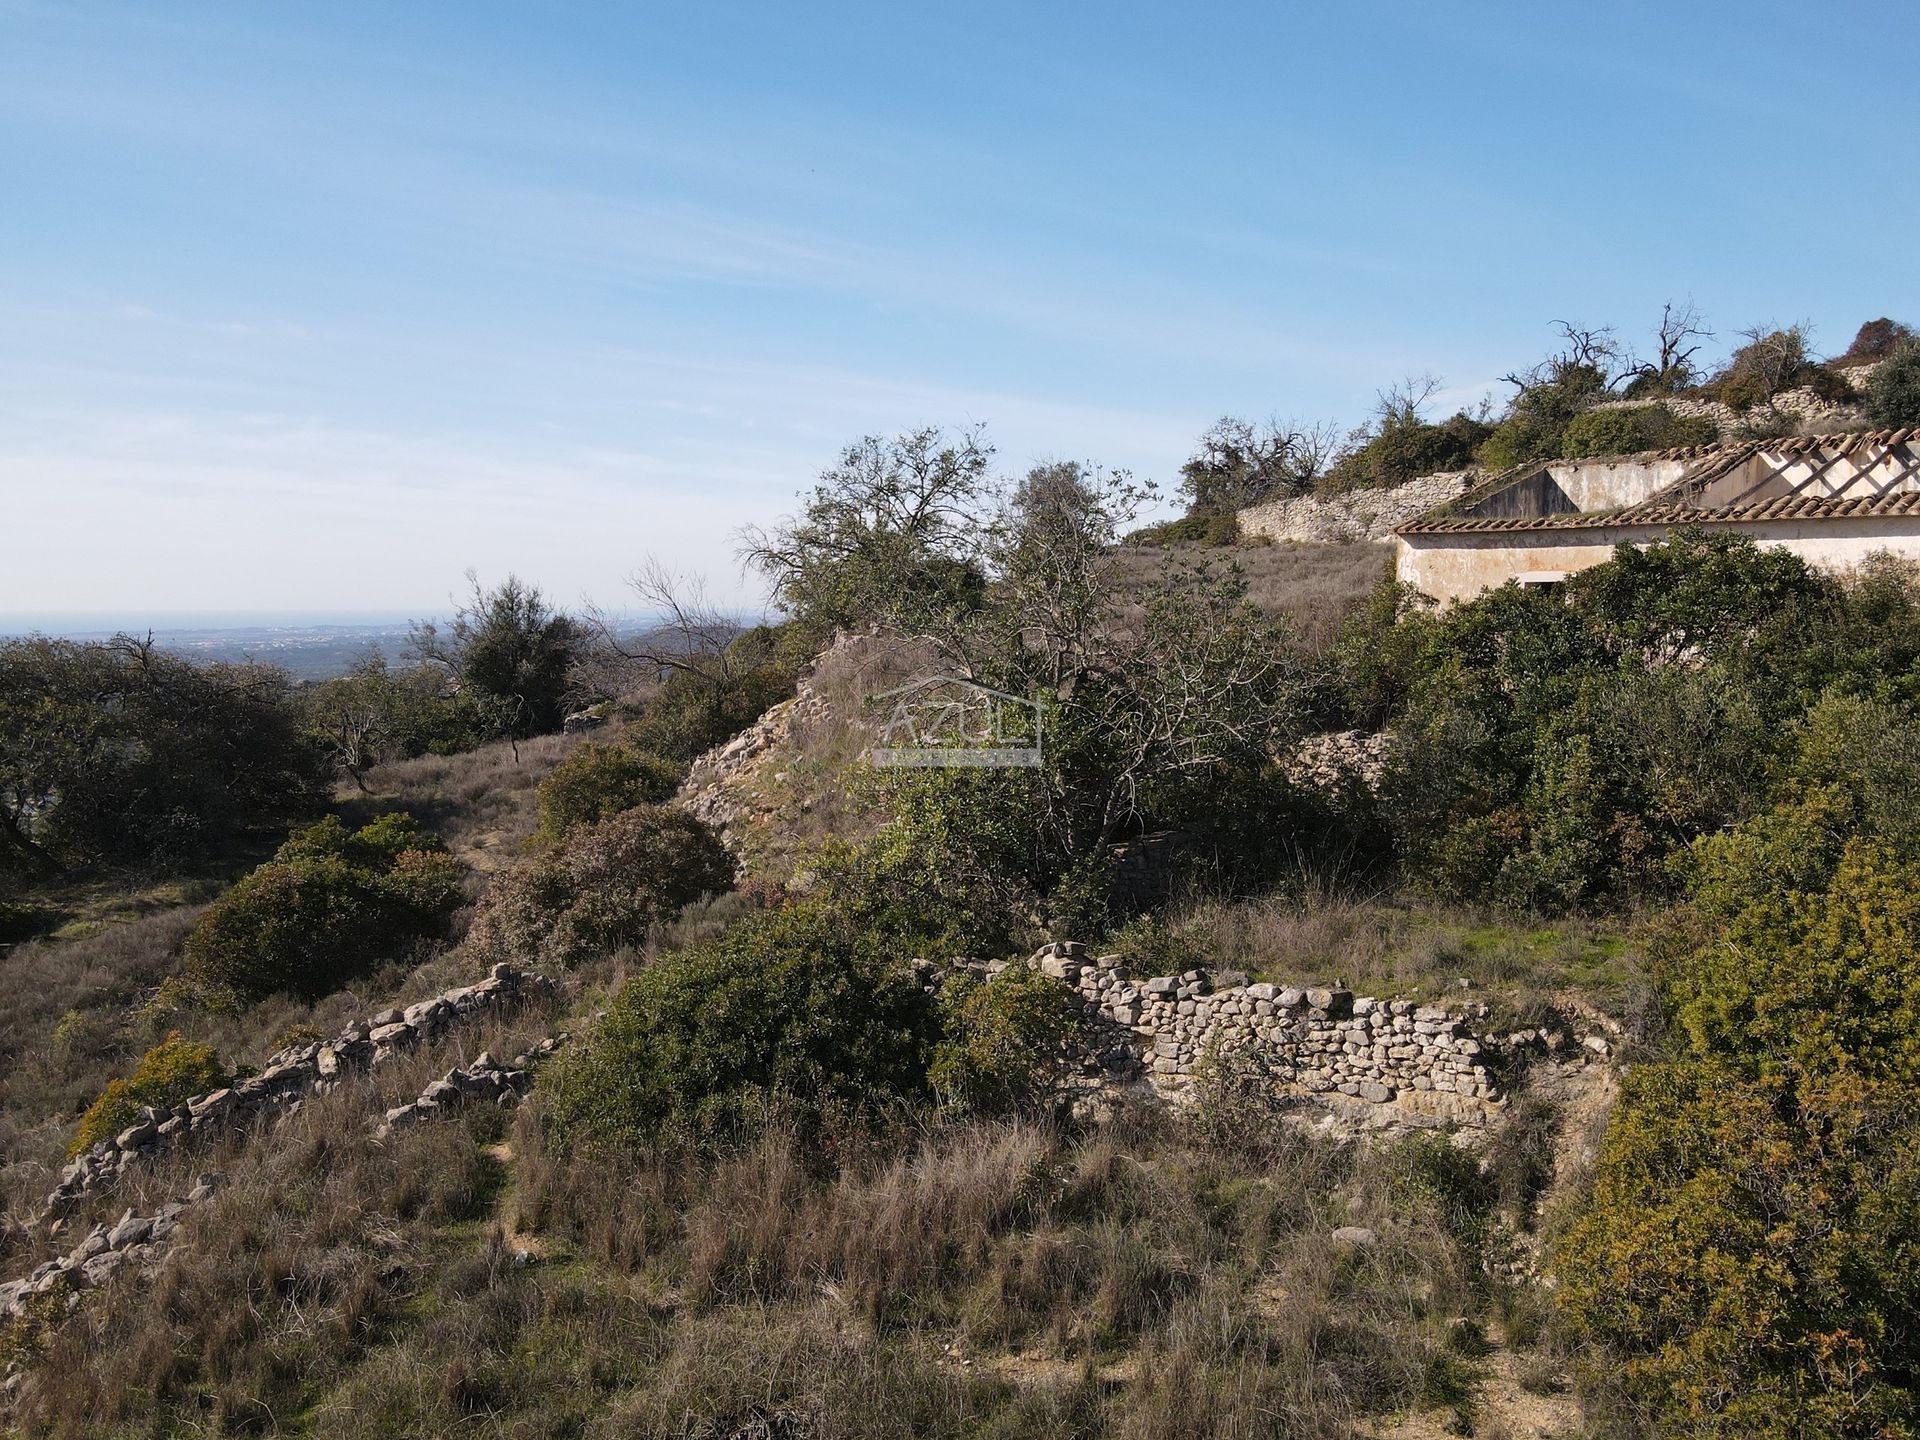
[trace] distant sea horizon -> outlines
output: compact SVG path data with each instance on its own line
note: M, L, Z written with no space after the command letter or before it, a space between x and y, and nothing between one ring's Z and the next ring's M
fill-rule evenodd
M77 639L126 634L223 631L230 632L294 629L349 628L356 629L401 627L417 621L443 618L430 611L405 612L396 610L164 610L137 611L117 610L87 611L0 611L0 638L37 634Z
M76 642L98 642L120 634L151 638L158 647L203 662L263 662L279 666L297 681L317 681L348 673L377 652L396 665L411 664L408 643L411 625L425 620L444 624L447 616L431 612L410 614L391 610L327 610L225 611L156 609L151 611L0 611L0 642L35 635ZM623 630L643 628L662 618L650 613L612 617Z

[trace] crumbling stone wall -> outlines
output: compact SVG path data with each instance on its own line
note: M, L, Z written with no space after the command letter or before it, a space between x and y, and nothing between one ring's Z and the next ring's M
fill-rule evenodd
M84 1195L110 1184L122 1171L158 1150L214 1129L244 1124L265 1113L292 1113L307 1095L330 1089L343 1071L377 1066L423 1039L430 1039L486 1015L503 1013L534 998L549 998L557 989L552 981L501 962L480 983L456 988L404 1008L394 1007L353 1023L328 1040L289 1047L274 1054L257 1073L165 1110L145 1106L139 1119L112 1138L98 1142L65 1167L44 1206L43 1219L58 1216Z
M1805 433L1836 432L1863 428L1867 424L1858 404L1827 400L1809 386L1778 393L1771 401L1745 412L1736 411L1719 401L1690 396L1602 402L1596 409L1634 408L1654 403L1664 404L1678 416L1708 419L1717 427L1721 441L1734 441L1745 437L1754 425L1778 419ZM1857 393L1863 393L1879 362L1843 367L1838 371Z
M1361 997L1338 985L1299 987L1240 981L1218 986L1205 971L1178 976L1135 977L1119 955L1092 957L1075 941L1045 946L1034 959L1042 971L1072 987L1093 1014L1126 1029L1135 1039L1149 1084L1168 1100L1184 1100L1206 1056L1249 1053L1282 1091L1320 1100L1337 1109L1379 1107L1372 1119L1388 1123L1486 1125L1505 1103L1482 1040L1469 1028L1468 1018L1439 1006Z
M1327 497L1312 495L1266 502L1238 512L1243 536L1295 542L1357 542L1389 539L1399 526L1461 495L1479 476L1477 471L1458 471L1419 477L1398 487L1359 489Z

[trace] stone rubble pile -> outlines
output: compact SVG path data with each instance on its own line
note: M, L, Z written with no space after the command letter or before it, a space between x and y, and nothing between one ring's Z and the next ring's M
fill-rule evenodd
M530 1067L550 1055L570 1037L564 1031L541 1041L537 1046L504 1064L487 1051L464 1067L450 1068L443 1076L429 1083L416 1100L385 1111L382 1133L433 1119L473 1102L508 1108L517 1107L534 1081Z
M830 708L828 700L812 688L810 676L801 678L794 698L776 704L735 737L695 758L674 803L715 829L729 847L737 849L746 827L769 821L775 812L765 796L757 794L753 782L760 768L799 726L814 725L825 718Z
M1348 731L1326 733L1303 738L1286 759L1284 768L1289 779L1305 788L1336 793L1353 782L1370 791L1377 789L1384 776L1393 742L1392 732Z
M221 1177L211 1173L201 1175L184 1200L163 1205L151 1216L138 1216L129 1208L114 1224L99 1223L67 1254L42 1263L26 1277L0 1284L0 1319L18 1318L36 1297L98 1288L125 1266L148 1270L157 1260L162 1246L179 1224L184 1211L211 1196Z
M107 1185L135 1163L191 1136L244 1124L263 1114L293 1114L306 1096L332 1089L344 1072L378 1066L423 1040L430 1040L481 1017L507 1011L555 991L554 982L504 962L494 966L486 979L403 1008L390 1008L349 1025L333 1038L285 1048L269 1057L258 1073L165 1110L145 1106L136 1122L111 1139L100 1141L68 1165L44 1205L42 1221L62 1213L81 1197Z
M1156 1091L1170 1098L1181 1097L1208 1051L1257 1050L1276 1082L1291 1091L1332 1101L1340 1097L1391 1107L1413 1123L1486 1124L1504 1105L1482 1041L1469 1030L1466 1019L1441 1007L1355 996L1340 986L1281 986L1243 981L1216 986L1214 977L1197 970L1178 976L1134 977L1119 955L1090 956L1079 942L1055 942L1032 957L1042 972L1074 988L1091 1011L1129 1030L1143 1050L1147 1079Z

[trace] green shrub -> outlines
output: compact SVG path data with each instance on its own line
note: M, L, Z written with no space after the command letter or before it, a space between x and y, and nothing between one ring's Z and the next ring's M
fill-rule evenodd
M736 673L717 685L684 673L675 673L649 701L625 738L630 746L684 765L710 748L725 742L793 693L795 672L789 665L768 663ZM745 646L748 637L742 637L735 648Z
M164 1041L147 1051L130 1077L112 1080L83 1115L67 1153L78 1154L134 1124L142 1107L168 1108L219 1087L226 1078L213 1045L187 1041L176 1031L169 1034Z
M570 1144L631 1146L720 1139L737 1134L774 1111L801 1122L925 1095L928 1058L937 1034L933 1007L902 960L830 905L811 902L761 916L711 944L665 956L625 985L587 1039L560 1059L542 1080L555 1130Z
M1901 343L1891 356L1880 364L1868 381L1864 410L1868 421L1881 429L1920 425L1920 339L1910 339Z
M1569 1317L1608 1346L1615 1385L1670 1433L1717 1437L1872 1436L1913 1433L1920 1413L1910 1338L1920 1329L1920 1283L1910 1250L1920 1226L1920 1077L1920 867L1868 836L1843 837L1851 822L1843 795L1826 789L1697 845L1696 897L1663 953L1659 975L1687 1046L1674 1060L1634 1067L1607 1131L1591 1208L1565 1243L1557 1265Z
M461 899L461 867L435 836L420 831L409 816L397 813L350 832L334 817L292 837L270 863L258 867L210 905L184 943L186 977L208 995L226 995L244 1004L277 992L312 1001L441 933Z
M1609 397L1606 375L1595 365L1572 363L1556 366L1550 378L1527 386L1515 399L1508 413L1482 445L1478 457L1489 469L1499 470L1530 461L1560 457L1566 430L1575 418Z
M1463 469L1472 464L1477 450L1493 433L1493 427L1462 411L1441 423L1430 423L1410 414L1383 419L1372 436L1356 449L1348 452L1328 474L1321 489L1336 491L1365 487L1393 487L1427 474Z
M1036 1109L1056 1094L1066 1074L1070 1044L1080 1027L1074 999L1062 983L1027 965L1015 963L982 983L967 975L950 980L939 1000L944 1036L935 1053L929 1078L936 1095L953 1108L983 1113L1015 1113Z
M1662 403L1589 410L1569 422L1561 438L1561 455L1570 458L1611 456L1713 443L1718 439L1718 427L1707 417L1683 417Z
M1178 519L1139 529L1126 537L1127 544L1144 547L1162 547L1189 544L1211 547L1235 546L1243 538L1237 512L1192 512Z
M857 845L829 844L815 858L816 892L906 953L971 958L1007 952L1030 938L1047 864L1031 821L1031 798L1039 781L1030 770L936 770L895 773L884 794L895 818Z
M683 811L644 804L570 831L558 845L498 877L483 901L469 937L476 950L496 958L571 966L645 941L649 928L700 897L733 888L735 862L711 828Z
M639 805L657 805L671 798L682 778L682 769L665 759L626 744L586 742L569 752L537 785L536 796L540 821L538 837L544 844L555 844L569 831Z
M1379 615L1351 647L1350 672L1358 700L1386 710L1399 739L1381 803L1413 878L1446 897L1557 911L1673 892L1668 859L1693 840L1764 809L1795 742L1794 725L1830 686L1910 700L1916 640L1911 579L1884 567L1843 584L1789 555L1733 537L1683 532L1646 548L1623 547L1611 561L1576 575L1554 596L1508 586L1441 614L1410 612L1382 634ZM1906 781L1892 774L1876 782L1883 794L1897 794Z
M276 850L275 861L288 864L319 859L337 859L353 867L378 871L390 870L407 851L444 855L446 848L440 837L423 829L407 812L390 812L353 831L335 814L293 835Z

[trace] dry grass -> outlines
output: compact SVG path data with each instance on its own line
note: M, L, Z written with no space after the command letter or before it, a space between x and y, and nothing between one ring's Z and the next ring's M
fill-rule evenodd
M1125 584L1144 585L1170 557L1176 564L1204 563L1212 567L1238 566L1247 583L1249 601L1270 617L1286 621L1308 651L1321 651L1336 640L1345 621L1392 572L1392 547L1381 543L1319 544L1285 543L1228 547L1174 547L1172 551L1124 549L1115 554Z
M404 810L443 837L456 855L479 871L490 872L517 857L538 825L534 789L547 772L578 740L573 736L550 735L519 742L518 748L502 741L450 756L426 756L376 766L365 774L369 794L343 784L336 807L348 822L358 824L389 810Z
M1167 918L1166 929L1209 962L1279 983L1343 981L1362 994L1430 999L1444 994L1488 1000L1509 1009L1522 1009L1550 993L1574 988L1618 1012L1629 1008L1645 985L1641 950L1630 921L1608 929L1577 918L1557 921L1494 920L1444 907L1388 897L1363 899L1309 893L1240 899L1204 899L1191 902Z

